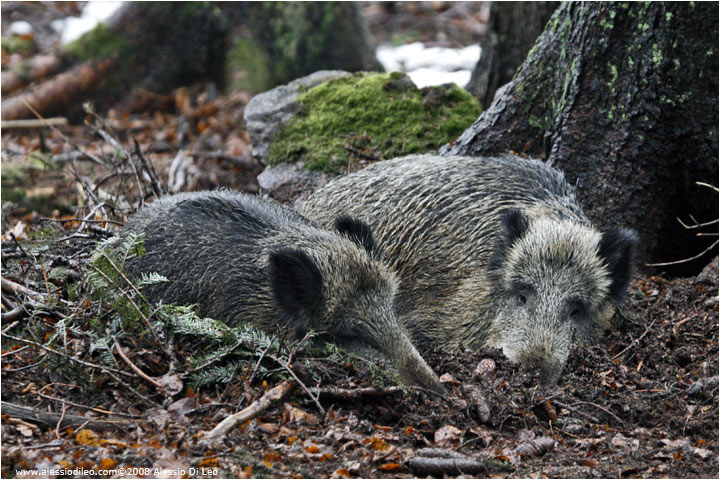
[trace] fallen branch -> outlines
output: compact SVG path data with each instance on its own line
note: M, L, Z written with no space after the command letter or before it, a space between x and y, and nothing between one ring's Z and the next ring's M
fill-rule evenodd
M269 356L278 363L287 371L288 371L297 383L308 395L313 401L323 416L326 412L319 401L319 397L313 394L309 389L298 377L292 369L289 364L283 361L275 356Z
M68 106L75 103L85 95L93 90L115 65L115 59L105 59L94 61L89 61L79 65L70 70L40 84L29 92L25 92L2 101L2 120L15 120L29 117L34 109L44 115L53 111L59 111ZM30 109L25 104L29 104L34 108Z
M278 401L288 394L296 384L294 380L285 380L266 392L262 397L254 402L246 408L226 418L221 422L206 435L206 438L215 438L223 435L227 433L238 424L244 423L256 417L274 403Z
M23 128L42 128L52 126L60 126L67 125L68 121L66 117L54 117L50 118L13 120L4 120L0 122L0 128L4 129Z
M29 304L20 304L8 312L1 314L1 321L3 325L7 322L12 322L24 319L25 318L30 315L27 308L31 308Z
M435 458L456 459L468 459L468 456L454 450L442 448L423 448L416 451L415 453L417 457Z
M353 389L333 388L335 387L320 389L319 394L321 397L325 397L347 401L357 401L365 399L369 397L378 397L391 396L404 391L403 388L398 386L391 386L393 387L380 388L370 387Z
M114 339L114 345L116 350L118 354L127 365L142 378L154 386L156 389L161 390L161 385L154 379L145 373L130 360L127 356L124 351L121 347L116 339Z
M133 426L132 422L116 420L97 419L73 415L64 415L32 409L32 408L2 401L0 405L1 406L3 415L8 415L50 427L55 427L59 424L61 428L73 426L73 427L90 423L94 428L101 429L113 429Z
M7 292L13 293L17 295L21 294L31 298L36 299L42 298L42 294L5 278L0 278L0 282L1 288Z
M488 468L486 463L468 458L418 457L414 457L408 461L408 466L415 476L428 476L434 478L442 478L448 475L456 476L461 475L488 475Z
M29 84L43 79L53 74L60 69L63 63L58 55L50 54L37 55L23 62L15 68L3 72L0 84L0 90L4 96L19 90Z

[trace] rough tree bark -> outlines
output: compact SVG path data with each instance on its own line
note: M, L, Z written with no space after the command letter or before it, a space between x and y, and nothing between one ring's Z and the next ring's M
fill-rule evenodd
M696 186L697 180L716 185L718 172L718 3L670 2L666 3L576 2L561 4L512 81L498 92L492 105L455 141L443 148L443 153L478 156L508 151L539 157L564 170L570 182L577 184L577 191L590 217L601 226L624 225L635 228L641 236L640 258L644 262L670 261L693 256L709 245L676 222L676 218L706 220L718 219L717 196L711 189ZM710 259L709 255L693 263L665 269L676 274L695 272Z
M473 72L471 80L466 88L482 102L484 110L488 108L494 97L496 90L511 80L517 69L523 62L559 3L546 1L523 1L519 2L497 1L492 3L486 33L481 43L482 55Z

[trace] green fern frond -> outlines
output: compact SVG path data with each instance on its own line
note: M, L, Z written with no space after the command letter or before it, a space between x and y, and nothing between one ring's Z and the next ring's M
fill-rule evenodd
M241 362L236 361L232 361L225 364L212 366L197 372L191 376L191 383L195 388L210 385L217 383L223 383L225 384L230 382L238 368L242 368Z
M168 323L173 331L180 334L195 335L218 339L222 339L231 332L230 328L222 322L208 318L200 318L193 307L189 306L182 306L168 305L158 310L158 315Z
M137 280L136 285L137 287L141 287L169 281L166 277L155 273L148 274L142 273L140 279Z

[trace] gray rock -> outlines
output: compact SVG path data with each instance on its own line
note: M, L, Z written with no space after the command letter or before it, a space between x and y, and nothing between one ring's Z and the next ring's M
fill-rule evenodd
M718 266L718 255L696 276L696 283L705 283L713 285L718 285L718 277L719 273Z
M282 203L290 206L296 209L306 200L311 191L325 184L327 180L327 175L309 171L304 168L302 163L284 163L274 166L267 167L257 178L259 184L262 190L272 198Z
M340 78L351 74L347 72L335 70L319 71L304 77L295 80L286 85L279 86L267 92L255 96L245 108L244 117L246 124L246 129L252 141L254 157L264 164L269 152L269 148L273 138L279 131L297 112L297 98L308 89L332 79Z

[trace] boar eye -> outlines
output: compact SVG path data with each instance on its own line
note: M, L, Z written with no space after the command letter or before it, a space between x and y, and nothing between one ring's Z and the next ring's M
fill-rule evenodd
M568 319L572 321L578 321L582 320L585 314L585 310L581 304L576 303L570 306L568 315Z
M527 297L525 294L521 293L520 292L517 296L517 304L520 306L525 306L527 303Z

